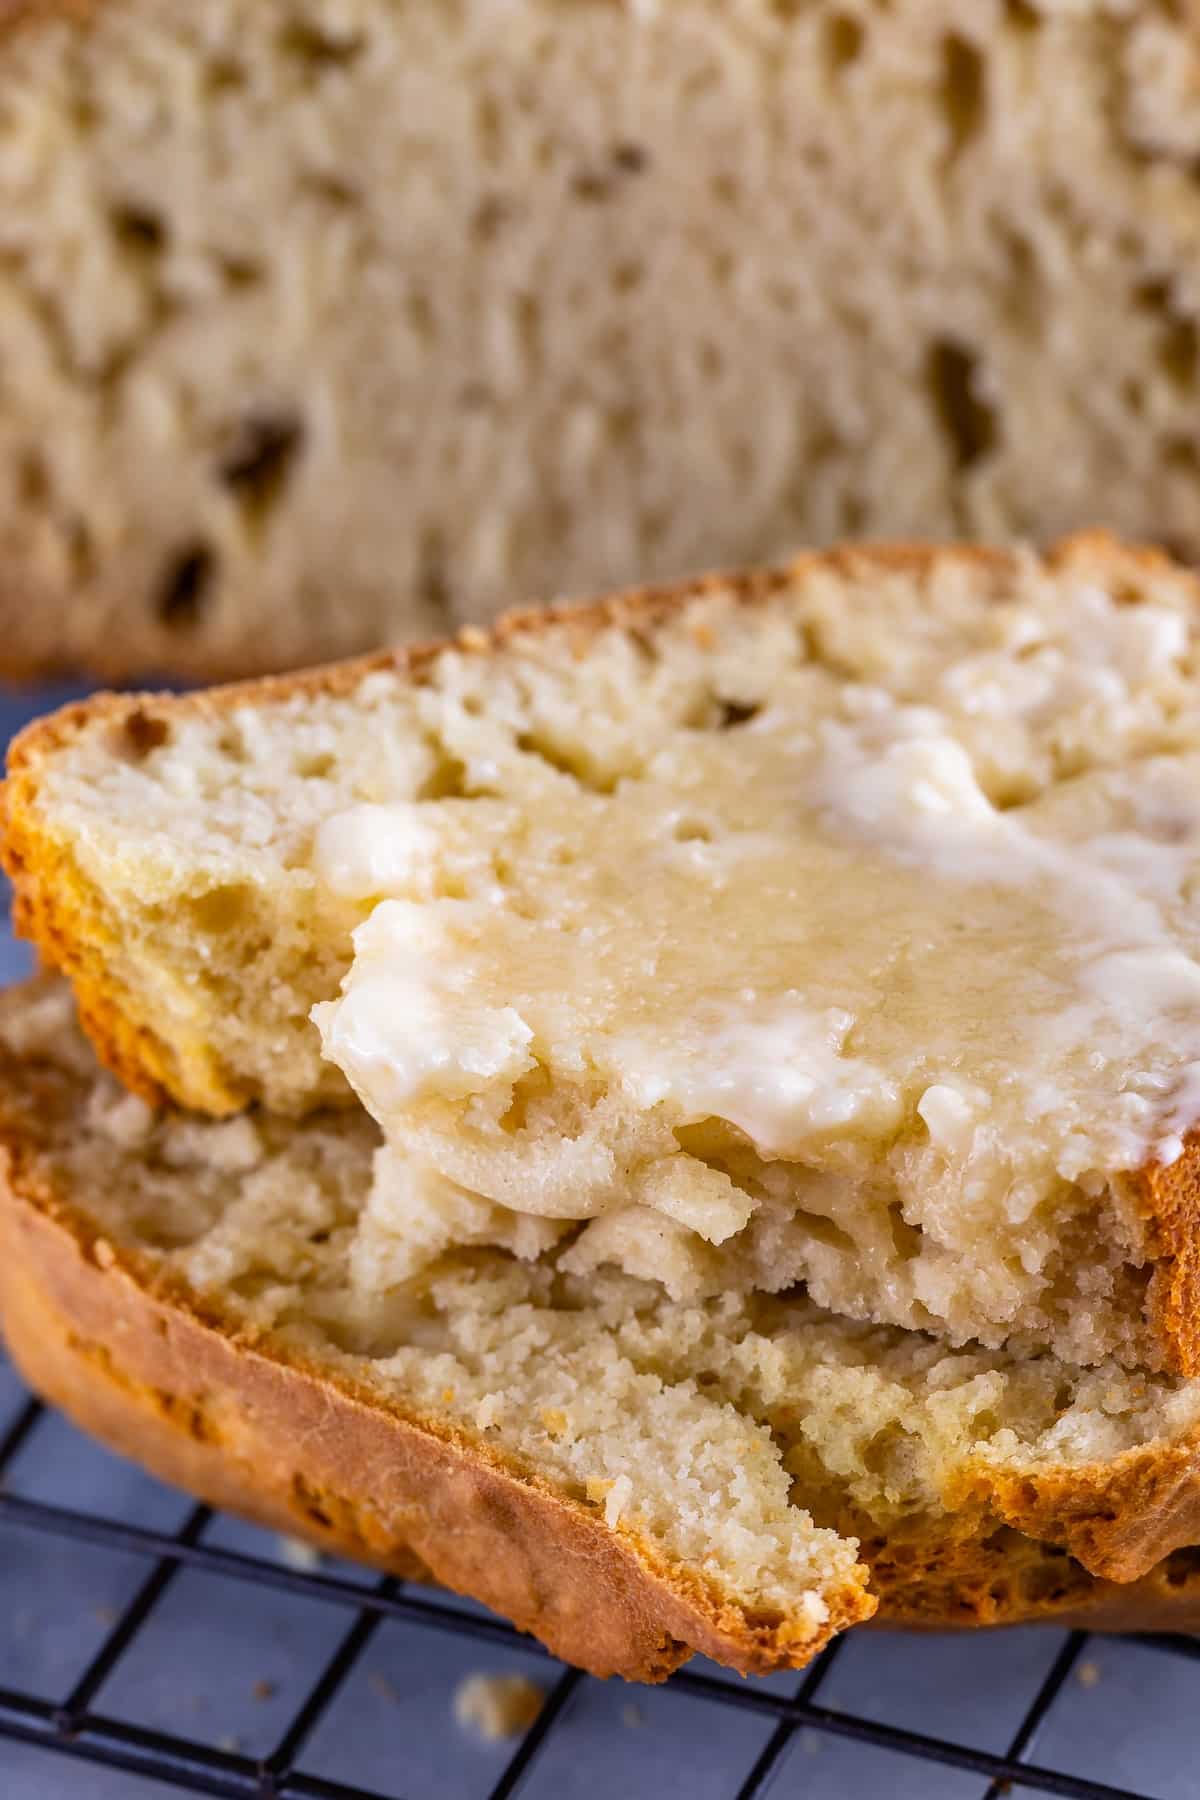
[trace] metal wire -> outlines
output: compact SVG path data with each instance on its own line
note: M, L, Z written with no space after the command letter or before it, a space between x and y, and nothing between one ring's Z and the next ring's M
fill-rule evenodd
M145 1558L147 1575L68 1694L59 1702L0 1686L0 1738L36 1744L82 1762L129 1771L189 1793L254 1800L387 1800L377 1792L302 1771L296 1763L385 1618L545 1656L538 1646L502 1621L465 1612L430 1590L412 1590L388 1578L369 1588L324 1572L295 1569L204 1543L209 1510L197 1505L174 1535L26 1498L0 1489L0 1522ZM177 1576L184 1568L255 1586L284 1590L345 1608L354 1614L335 1650L282 1731L273 1752L258 1758L110 1717L93 1709L93 1701ZM842 1647L836 1642L812 1667L795 1696L782 1696L763 1684L726 1682L685 1668L672 1677L673 1688L707 1704L760 1715L775 1722L766 1742L736 1791L737 1800L757 1800L766 1793L799 1729L807 1728L979 1776L981 1800L1015 1791L1068 1796L1075 1800L1147 1800L1135 1790L1110 1786L1029 1760L1038 1729L1089 1641L1084 1632L1069 1635L1002 1754L905 1729L822 1703L821 1696ZM565 1668L494 1786L489 1800L511 1800L561 1723L583 1676ZM41 1404L31 1399L0 1441L0 1478L44 1417ZM1154 1634L1140 1641L1165 1653L1195 1658L1200 1652L1197 1642Z

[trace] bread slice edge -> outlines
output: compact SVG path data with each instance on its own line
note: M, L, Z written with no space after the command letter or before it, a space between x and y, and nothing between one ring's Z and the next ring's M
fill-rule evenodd
M14 741L0 798L0 857L14 885L14 923L48 962L64 971L74 987L80 1018L102 1061L130 1088L158 1105L170 1100L217 1116L238 1110L255 1097L201 1045L182 1052L139 1015L113 972L113 952L122 937L119 910L83 871L69 841L56 832L39 807L39 783L45 766L80 735L99 728L153 744L170 719L198 714L220 719L239 707L284 702L306 694L347 695L374 670L393 670L416 682L447 642L400 648L324 668L179 695L97 695L33 723ZM781 567L634 590L591 603L510 613L488 631L469 627L454 641L459 651L483 656L532 634L562 629L581 645L607 627L646 631L710 591L730 592L743 607L760 604L792 584L823 572L861 581L875 570L928 570L949 560L1000 580L1029 553L971 545L931 546L895 544L810 552ZM1175 1164L1133 1171L1124 1187L1126 1203L1141 1220L1152 1263L1145 1311L1164 1369L1190 1374L1200 1373L1200 1133L1193 1133ZM1181 572L1157 550L1125 544L1104 531L1071 536L1045 554L1049 573L1092 573L1115 581Z
M191 1495L315 1547L414 1581L438 1581L489 1603L562 1657L597 1674L661 1681L698 1649L748 1674L795 1665L795 1646L677 1584L596 1521L467 1447L407 1426L314 1372L289 1366L197 1310L181 1293L154 1292L135 1262L94 1234L85 1217L41 1183L33 1159L12 1145L10 1120L1 1116L8 1176L0 1186L0 1313L9 1350L30 1385L90 1435ZM1013 1531L1006 1546L946 1565L943 1542L931 1536L901 1560L872 1559L877 1626L926 1631L1043 1623L1102 1631L1200 1630L1200 1557L1179 1549L1129 1583L1094 1577L1064 1551ZM410 1472L400 1503L383 1508L347 1492L347 1476L370 1457L373 1482L400 1451ZM818 1639L803 1645L806 1661L840 1628L868 1619L875 1601L853 1590Z
M94 1434L188 1491L339 1553L406 1575L425 1568L440 1584L484 1602L566 1660L597 1674L656 1682L696 1651L748 1674L806 1665L838 1632L875 1611L864 1567L823 1596L829 1615L818 1628L808 1616L754 1615L685 1566L668 1560L630 1528L609 1529L598 1515L449 1423L406 1414L268 1337L257 1340L188 1291L166 1289L135 1251L115 1248L52 1183L0 1092L4 1177L0 1185L0 1317L13 1358L32 1385Z

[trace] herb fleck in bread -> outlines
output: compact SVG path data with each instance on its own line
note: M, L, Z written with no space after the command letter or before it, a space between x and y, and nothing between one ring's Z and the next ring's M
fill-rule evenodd
M50 718L17 740L5 791L7 856L21 925L71 976L100 1054L133 1086L220 1114L257 1098L281 1112L352 1101L342 1068L387 1130L358 1261L403 1281L450 1246L500 1244L529 1259L558 1244L575 1275L615 1266L660 1282L680 1301L805 1283L832 1310L1022 1351L1048 1345L1072 1362L1196 1370L1197 1037L1200 707L1196 583L1162 558L1089 536L1046 557L965 550L851 551L807 558L780 571L625 597L584 612L521 615L459 644L184 698L103 697Z
M1157 1562L1198 1533L1200 1384L956 1351L914 1334L853 1326L801 1300L746 1299L680 1307L651 1286L614 1274L591 1284L487 1250L456 1254L419 1283L367 1292L349 1267L370 1179L371 1125L346 1111L289 1123L254 1113L226 1123L151 1112L95 1069L60 986L44 981L0 1001L0 1135L8 1173L0 1205L0 1303L9 1344L32 1380L91 1429L177 1482L324 1546L409 1573L420 1567L493 1605L567 1657L597 1671L655 1679L697 1648L745 1670L804 1663L835 1630L873 1611L848 1530L857 1531L888 1617L923 1625L1076 1616L1165 1623L1194 1616L1194 1582L1180 1560L1177 1591Z
M1101 519L1200 553L1196 425L1197 45L1193 11L1084 1L904 0L882 11L859 0L676 0L655 7L321 0L6 0L0 74L0 657L15 670L81 662L107 672L249 673L341 655L492 614L504 603L789 553L799 543L910 533L1045 537Z

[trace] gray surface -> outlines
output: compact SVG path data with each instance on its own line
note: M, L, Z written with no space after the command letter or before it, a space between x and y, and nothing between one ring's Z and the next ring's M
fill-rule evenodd
M185 1571L175 1579L95 1700L97 1711L253 1755L270 1751L353 1618L346 1609ZM463 1675L517 1669L546 1684L559 1672L543 1658L393 1621L378 1630L304 1750L302 1769L397 1796L469 1800L488 1794L514 1748L483 1744L454 1724L451 1697ZM578 1687L520 1791L529 1800L579 1800L605 1794L624 1800L722 1800L735 1792L771 1732L771 1720L666 1689L646 1690L585 1680ZM1200 1797L1200 1664L1136 1643L1092 1639L1039 1732L1034 1761L1167 1800ZM1029 1630L971 1639L858 1635L845 1645L820 1695L822 1704L995 1752L1005 1749L1062 1643L1062 1633ZM0 1684L62 1699L146 1575L146 1561L0 1523ZM186 1517L189 1503L83 1439L61 1420L47 1416L11 1466L6 1485L31 1498L170 1531ZM983 1800L981 1779L811 1730L800 1731L779 1766L769 1793L808 1800ZM0 1800L161 1800L179 1790L0 1740ZM205 1540L251 1554L279 1557L277 1541L234 1521L217 1519ZM27 950L0 934L0 980L16 979L31 966ZM0 1362L0 1429L21 1403L20 1384ZM37 708L32 700L0 701L0 733L6 734ZM764 1685L794 1692L801 1677L784 1675ZM691 1668L736 1681L708 1664Z

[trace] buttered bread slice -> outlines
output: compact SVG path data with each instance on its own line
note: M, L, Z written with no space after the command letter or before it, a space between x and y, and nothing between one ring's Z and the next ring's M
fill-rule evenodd
M137 1089L220 1114L258 1099L284 1114L357 1095L383 1128L366 1225L397 1284L462 1245L497 1245L585 1277L612 1267L659 1284L679 1303L805 1284L814 1301L852 1317L937 1331L951 1341L1193 1372L1200 1366L1195 1224L1200 1108L1200 588L1165 559L1088 537L1047 557L962 550L845 551L769 573L626 597L587 611L525 615L453 645L188 698L106 697L56 715L17 741L6 791L8 857L22 925L71 976L99 1051Z
M585 1282L555 1253L528 1265L490 1248L448 1253L418 1278L394 1284L370 1212L373 1130L367 1116L342 1109L288 1122L259 1111L221 1122L153 1111L99 1070L74 1026L65 988L46 981L0 997L0 1309L7 1341L31 1380L93 1432L189 1489L342 1553L411 1573L416 1566L489 1603L568 1658L600 1672L658 1679L697 1648L746 1671L803 1665L837 1629L869 1616L937 1626L1054 1618L1185 1628L1196 1621L1195 1557L1177 1552L1200 1536L1200 1381L948 1348L924 1335L835 1319L801 1296L672 1300L657 1286L611 1270Z

